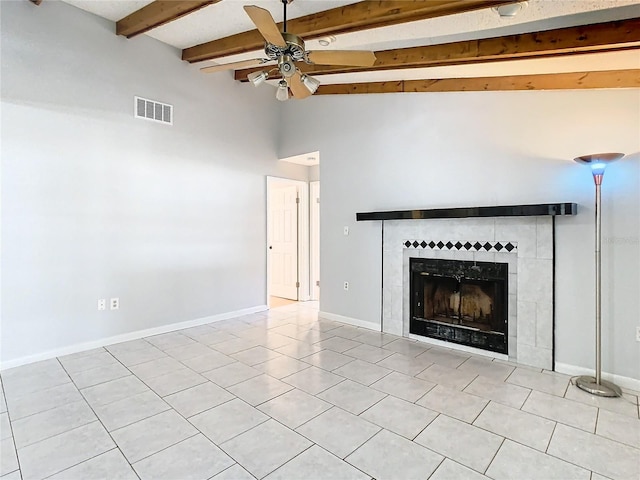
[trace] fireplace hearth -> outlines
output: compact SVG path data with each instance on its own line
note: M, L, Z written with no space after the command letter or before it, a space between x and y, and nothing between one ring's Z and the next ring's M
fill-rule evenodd
M502 263L421 258L410 258L410 289L411 293L409 333L470 346L508 355L508 264Z

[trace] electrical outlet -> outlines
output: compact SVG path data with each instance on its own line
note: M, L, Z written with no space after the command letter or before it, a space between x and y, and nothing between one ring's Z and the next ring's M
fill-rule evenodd
M113 310L118 310L119 308L119 298L111 298L110 301L110 309Z
M639 342L640 342L640 326L636 327L636 341Z
M349 228L348 226L344 226L343 229L344 235L347 236L349 235Z
M347 282L345 281L343 285L343 289L346 291L350 290L349 289L349 282Z
M99 311L104 310L106 310L106 299L99 299L97 303L97 307Z

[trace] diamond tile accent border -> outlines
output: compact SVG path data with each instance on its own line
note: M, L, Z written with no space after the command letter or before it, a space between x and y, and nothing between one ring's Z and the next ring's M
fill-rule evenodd
M484 242L472 241L457 241L413 240L404 240L403 244L405 248L440 250L469 251L472 252L498 252L517 253L518 242L504 241L488 241Z

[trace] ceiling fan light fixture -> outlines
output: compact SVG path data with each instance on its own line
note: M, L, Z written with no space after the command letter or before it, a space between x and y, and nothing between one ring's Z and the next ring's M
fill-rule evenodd
M290 55L282 55L279 60L278 67L279 71L283 77L288 78L292 77L296 72L296 67L294 61Z
M320 84L320 82L316 79L305 74L301 75L301 80L304 85L312 94L315 93L318 88Z
M264 71L256 71L258 72L253 72L249 74L248 73L247 79L256 87L263 83L263 82L267 80L268 76L268 73Z
M280 101L285 101L289 99L289 94L288 85L286 81L285 80L281 80L278 85L278 87L276 93L276 99Z

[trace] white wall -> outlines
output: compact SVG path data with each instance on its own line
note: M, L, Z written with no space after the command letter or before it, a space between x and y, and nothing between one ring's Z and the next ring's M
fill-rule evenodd
M271 89L260 90L232 81L228 73L207 76L180 60L180 51L144 36L130 40L114 35L115 24L59 2L44 2L38 7L21 0L1 3L2 92L2 260L1 361L12 362L102 338L266 304L265 218L266 174L307 180L306 167L276 161L275 102ZM175 105L173 127L132 118L134 94ZM120 311L97 312L97 298L120 297Z
M580 367L594 367L594 188L589 169L571 161L575 156L604 151L622 151L632 156L610 167L605 176L603 236L604 306L603 370L640 380L640 344L635 341L635 327L640 325L640 115L640 90L627 90L414 94L399 94L313 97L303 102L291 102L281 106L280 155L285 156L298 152L319 150L322 156L321 251L322 293L321 310L376 324L380 321L381 298L381 253L380 222L355 222L355 212L399 209L560 202L578 202L578 216L557 218L556 361ZM341 284L349 280L351 289L345 293ZM350 226L350 236L343 236L343 226Z

